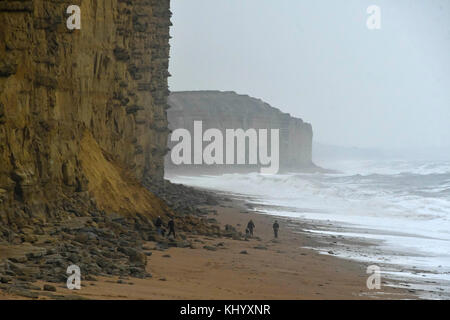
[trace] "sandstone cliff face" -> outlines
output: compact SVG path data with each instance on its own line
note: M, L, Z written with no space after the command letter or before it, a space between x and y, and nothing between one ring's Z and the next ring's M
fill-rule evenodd
M192 92L175 92L170 94L168 102L170 108L168 112L169 128L173 130L180 128L188 129L193 136L193 123L197 120L203 120L203 131L212 128L220 129L223 133L225 129L236 129L241 128L245 130L250 128L261 129L279 129L280 139L280 170L292 170L309 168L314 166L312 162L312 142L313 132L310 124L281 111L260 100L244 95L239 95L233 92L207 91L194 91ZM179 168L170 162L170 153L166 158L166 168L170 171ZM168 143L171 148L176 143ZM189 166L184 166L186 170Z
M130 180L133 185L149 177L157 181L163 178L163 162L168 132L166 115L170 17L169 0L93 0L55 1L41 0L25 1L1 0L0 5L0 219L7 224L14 215L56 215L60 204L74 194L97 203L101 208L129 213L143 211L159 211L162 204L144 189L136 185L121 203L111 203ZM66 9L71 3L81 7L81 30L68 30L66 26ZM135 207L145 197L149 204ZM131 176L125 178L123 172L131 172ZM101 200L100 189L105 195Z

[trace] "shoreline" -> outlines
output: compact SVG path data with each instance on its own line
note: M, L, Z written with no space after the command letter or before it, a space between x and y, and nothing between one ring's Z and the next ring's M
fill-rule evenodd
M129 277L98 277L95 281L82 279L82 290L68 290L64 284L55 284L56 292L39 297L39 299L144 299L206 300L227 299L240 300L251 299L255 300L278 299L290 300L313 299L414 299L418 297L403 289L389 287L383 278L381 290L369 290L366 286L367 275L365 264L346 260L333 256L322 255L311 249L303 248L318 246L316 240L297 232L296 228L306 228L307 224L297 222L295 226L291 225L286 218L276 217L249 211L243 199L232 199L218 205L201 207L210 211L204 219L215 219L223 229L226 224L233 226L239 231L243 232L248 221L252 219L256 226L253 238L248 241L222 237L202 236L187 233L179 235L191 243L191 248L160 248L156 242L146 242L143 246L148 257L147 272L152 273L152 278L140 279ZM279 240L274 241L271 227L274 219L278 220L280 224ZM19 296L0 292L0 299L25 299ZM35 285L42 288L45 283L36 281Z
M342 224L329 220L317 220L310 218L309 219L286 216L280 216L269 213L273 208L278 209L286 209L283 207L279 207L271 205L254 204L255 211L268 207L268 212L259 212L259 214L287 221L291 225L292 231L312 240L312 244L304 246L303 248L312 250L322 255L330 256L351 262L368 266L372 264L381 268L382 278L392 287L405 290L408 295L413 295L416 299L445 300L450 299L449 292L443 288L448 288L448 280L433 277L434 273L416 266L411 266L393 262L388 258L378 258L374 252L379 252L379 248L383 243L381 240L368 238L363 236L351 235L353 231L372 233L374 229L353 229L351 225ZM395 254L395 251L384 252L387 254Z
M394 176L396 178L374 175L380 183L389 182L386 192L377 193L377 186L372 186L372 177L367 178L351 173L340 177L317 175L291 175L269 178L258 175L231 175L220 177L182 177L173 179L178 183L183 183L201 188L213 188L220 194L244 199L252 205L251 209L273 217L281 216L294 223L300 222L306 227L297 227L302 236L316 239L317 243L308 247L321 254L333 256L369 266L378 266L383 278L420 299L450 299L450 282L448 264L448 254L444 250L448 236L445 233L447 223L444 218L443 224L439 227L433 219L427 220L424 209L418 206L426 204L427 199L419 196L416 199L412 193L411 203L400 197L396 200L388 197L394 197L398 188L405 189L396 179L406 183L411 178L407 175ZM359 163L353 163L354 167L358 168ZM437 200L430 203L437 206ZM438 234L432 234L434 229Z

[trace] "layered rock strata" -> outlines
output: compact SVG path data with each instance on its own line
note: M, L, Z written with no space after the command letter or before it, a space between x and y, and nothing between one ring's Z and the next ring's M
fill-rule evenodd
M137 212L160 214L162 203L137 184L149 177L154 181L161 181L164 175L163 161L168 133L166 114L168 89L167 84L168 70L170 13L168 0L90 0L58 1L42 0L24 1L0 0L0 220L4 223L13 223L16 216L25 219L53 216L62 213L61 201L71 197L75 193L95 202L100 209L130 214ZM81 30L69 30L66 25L68 5L79 5L81 10Z
M171 131L181 128L187 129L194 138L194 121L202 121L203 132L212 127L220 130L225 138L225 129L279 129L279 158L281 171L310 169L315 167L312 161L312 141L313 135L312 126L301 119L293 117L289 113L284 113L261 100L231 92L209 91L194 91L190 92L171 92L168 101L170 108L168 112L169 127ZM201 171L210 167L218 171L241 171L246 169L253 170L259 166L244 166L233 165L229 166L187 165L174 165L171 160L170 153L166 157L166 170L169 174L197 169ZM173 148L178 142L169 142L169 148ZM204 146L209 144L205 142Z

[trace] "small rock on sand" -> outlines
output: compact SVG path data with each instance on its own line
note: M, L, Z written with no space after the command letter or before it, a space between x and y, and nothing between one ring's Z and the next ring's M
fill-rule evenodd
M46 284L43 286L43 290L45 291L49 291L56 292L56 287L52 285Z
M260 245L256 246L255 245L254 249L263 250L267 250L267 247Z

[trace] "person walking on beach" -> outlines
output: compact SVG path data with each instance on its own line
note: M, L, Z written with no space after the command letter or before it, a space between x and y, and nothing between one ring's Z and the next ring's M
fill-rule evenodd
M274 237L277 238L278 238L278 235L279 225L276 219L273 225Z
M155 222L155 226L158 234L160 237L162 234L162 221L160 216L158 216Z
M250 236L254 237L253 236L253 231L255 227L255 225L252 220L250 220L247 225L247 229L249 230Z
M172 233L173 235L173 237L176 238L175 229L174 221L172 218L168 223L169 232L167 236L168 238Z

